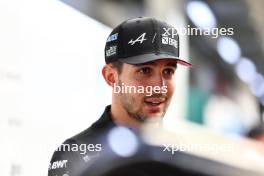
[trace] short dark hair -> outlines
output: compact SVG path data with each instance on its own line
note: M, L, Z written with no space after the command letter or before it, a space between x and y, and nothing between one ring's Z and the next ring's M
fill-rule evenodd
M115 61L111 63L113 67L117 69L118 73L119 74L123 73L122 72L123 65L124 63L120 61Z

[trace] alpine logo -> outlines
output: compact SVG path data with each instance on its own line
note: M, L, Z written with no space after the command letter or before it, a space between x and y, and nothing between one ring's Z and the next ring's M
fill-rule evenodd
M128 43L128 44L133 45L137 42L139 42L141 44L146 40L147 40L145 37L146 33L142 33L138 38L134 40L132 38Z

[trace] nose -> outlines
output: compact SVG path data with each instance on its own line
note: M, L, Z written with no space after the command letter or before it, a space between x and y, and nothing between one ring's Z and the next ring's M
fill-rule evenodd
M164 74L160 73L158 74L154 77L152 81L153 81L153 85L156 86L157 86L161 87L166 85L166 80L163 75Z

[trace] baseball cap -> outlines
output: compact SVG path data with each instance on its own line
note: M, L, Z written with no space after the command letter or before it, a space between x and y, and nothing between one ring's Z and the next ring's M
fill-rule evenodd
M191 63L179 58L179 36L176 29L172 26L164 22L157 20L153 18L145 17L140 17L127 20L122 23L115 28L113 30L108 37L106 42L105 49L105 62L108 64L115 61L119 61L130 64L140 64L149 62L154 61L160 59L171 59L176 60L179 64L190 67Z

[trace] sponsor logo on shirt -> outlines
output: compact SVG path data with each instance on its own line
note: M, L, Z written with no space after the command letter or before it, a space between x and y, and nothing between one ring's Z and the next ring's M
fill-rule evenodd
M91 155L86 154L83 158L84 161L87 162L88 162L95 158L99 157L99 153L93 155L89 154Z
M67 167L67 164L68 160L59 160L54 162L53 162L49 164L49 170L51 170L65 168Z

